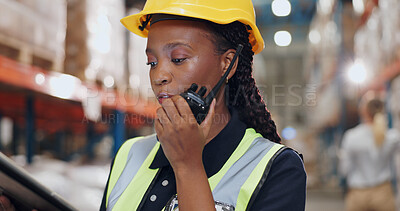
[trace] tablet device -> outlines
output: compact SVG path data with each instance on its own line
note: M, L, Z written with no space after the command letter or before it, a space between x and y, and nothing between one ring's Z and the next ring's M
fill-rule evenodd
M12 202L16 209L22 211L36 209L39 211L53 210L68 211L77 210L60 196L55 192L50 190L38 182L31 176L23 168L19 167L16 163L0 152L0 195L5 195Z

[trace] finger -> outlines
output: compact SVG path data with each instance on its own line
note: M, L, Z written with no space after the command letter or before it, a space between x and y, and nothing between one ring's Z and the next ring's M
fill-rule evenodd
M187 121L192 122L197 122L191 110L189 105L185 99L181 96L175 96L177 97L173 98L174 100L179 113L180 113L181 117Z
M163 131L164 130L162 125L159 119L157 118L155 121L154 128L155 126L155 130L158 135L162 135Z
M169 99L165 99L162 104L163 109L164 109L167 116L172 123L173 123L177 122L181 120L181 116L179 112L176 107L174 100L171 98ZM173 96L173 98L176 98L176 96Z
M208 114L205 119L201 124L200 126L202 127L204 136L207 137L209 132L211 128L215 113L216 98L215 100L214 98L210 106L210 110L209 110Z
M169 118L168 119L166 112L165 114L165 110L161 107L157 109L157 116L159 121L163 128L164 128L170 124L171 124Z
M174 96L170 98L173 102L175 106L175 108L177 113L181 114L178 106L179 106L180 103L182 103L182 101L179 100L184 98L183 97L179 95L174 95ZM187 102L184 100L183 100L183 102Z

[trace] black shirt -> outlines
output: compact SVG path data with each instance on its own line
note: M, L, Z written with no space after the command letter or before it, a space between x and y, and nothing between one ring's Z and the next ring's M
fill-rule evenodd
M291 150L286 150L277 156L273 163L266 181L260 191L251 209L259 211L262 210L268 211L277 210L304 210L305 202L305 192L306 176L302 162L297 153ZM231 119L222 131L206 145L203 151L203 162L208 179L218 172L234 151L242 139L246 130L246 126L239 118L237 111L233 110ZM141 202L142 210L154 211L158 210L162 210L170 198L176 194L176 183L173 170L164 154L161 146L150 166L151 169L161 169L152 188ZM107 184L100 209L105 211L105 201L108 183Z

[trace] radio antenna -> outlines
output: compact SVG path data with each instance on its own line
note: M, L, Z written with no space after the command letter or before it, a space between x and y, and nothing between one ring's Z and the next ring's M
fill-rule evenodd
M205 99L205 104L208 105L210 104L215 97L222 85L226 79L232 68L238 56L241 52L243 48L243 45L239 44L236 50L236 52L227 70L221 78L216 85L210 92Z

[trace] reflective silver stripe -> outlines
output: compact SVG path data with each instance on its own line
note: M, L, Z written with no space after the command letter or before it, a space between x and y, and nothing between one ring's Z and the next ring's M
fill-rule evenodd
M259 163L260 161L268 152L274 145L274 143L264 138L260 137L254 140L245 154L236 161L229 169L216 186L213 191L214 200L223 202L232 205L236 208L237 199L241 188L249 176Z
M157 142L156 135L152 135L150 136L144 137L133 144L132 145L130 150L128 156L125 167L113 189L110 194L107 209L107 211L112 209L126 188L130 183L145 160L150 152L153 148Z

